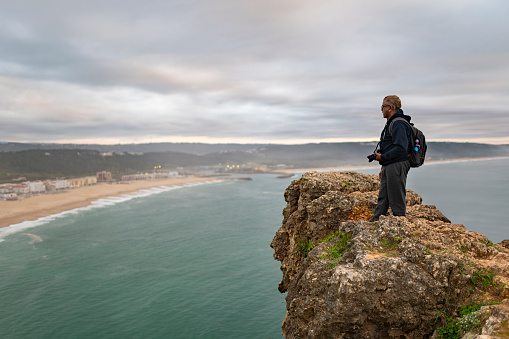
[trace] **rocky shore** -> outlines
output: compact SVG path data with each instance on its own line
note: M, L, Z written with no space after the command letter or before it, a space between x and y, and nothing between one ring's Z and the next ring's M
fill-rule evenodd
M275 259L281 262L282 279L278 288L281 293L287 292L286 301L287 312L282 325L284 338L509 338L509 240L494 245L486 236L468 231L463 225L453 224L434 206L422 204L422 198L412 191L407 191L407 217L386 216L373 223L368 222L376 205L379 182L378 176L349 172L335 172L325 173L309 172L291 183L285 192L286 207L283 212L284 219L271 244Z

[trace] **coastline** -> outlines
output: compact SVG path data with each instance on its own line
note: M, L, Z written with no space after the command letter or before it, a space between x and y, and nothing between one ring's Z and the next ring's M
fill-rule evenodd
M280 173L289 174L311 172L315 171L319 172L342 171L353 171L361 169L378 168L382 165L376 164L368 164L362 165L347 165L335 167L311 168L282 169L278 169L271 171L275 173ZM426 161L423 166L447 163L469 162L472 161L482 161L504 159L509 159L509 157L503 156L499 157L461 158L454 159Z
M0 228L4 228L27 221L33 221L40 218L75 209L88 206L95 201L102 199L116 197L149 189L166 186L166 187L183 186L196 183L203 183L212 181L231 180L230 179L215 177L203 177L193 176L191 177L136 181L126 184L114 183L116 184L109 184L105 183L72 189L56 193L39 195L14 201L0 201ZM376 164L367 164L363 165L348 165L336 167L318 168L283 169L270 171L274 174L278 173L283 174L296 175L302 173L315 171L320 172L357 170L369 168L376 168L381 165ZM502 159L509 159L509 157L488 157L484 158L466 158L430 161L424 165L432 165L444 163L475 161L482 161Z
M134 181L127 184L110 184L106 183L71 189L56 193L39 195L14 201L0 201L0 228L6 227L27 221L36 220L43 217L78 208L87 206L100 199L115 197L148 189L165 186L184 186L190 184L226 180L222 178L200 177L186 177L182 178L174 178L155 180Z

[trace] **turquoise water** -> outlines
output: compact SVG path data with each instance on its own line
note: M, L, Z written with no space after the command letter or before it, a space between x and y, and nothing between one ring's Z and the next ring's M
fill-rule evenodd
M278 262L274 261L269 245L282 220L281 212L285 205L282 193L291 179L277 179L272 175L257 175L254 181L231 181L177 189L57 218L51 222L7 236L0 244L0 338L281 338L280 328L285 312L284 297L276 289L281 277Z
M483 160L443 163L425 164L422 168L411 169L408 176L407 188L412 189L423 197L423 204L434 205L447 217L454 223L464 224L467 229L484 234L492 241L496 243L509 238L509 217L508 213L509 203L509 158L499 159ZM371 174L378 173L378 170L358 170Z
M282 220L283 192L292 179L278 179L273 175L250 175L254 181L228 181L175 189L148 190L132 196L102 200L92 206L19 227L1 231L0 254L0 338L281 338L281 325L285 312L284 296L276 290L281 277L279 263L273 260L269 245ZM434 204L455 223L464 223L468 229L483 233L496 242L509 238L506 216L509 187L507 176L509 159L428 165L410 172L408 186L423 196L426 204ZM376 169L358 171L376 173Z
M509 217L508 213L509 203L509 159L493 159L495 160L460 162L438 165L427 166L426 170L421 173L416 169L409 180L411 186L424 197L424 203L436 205L453 223L464 224L468 229L485 235L496 243L509 238Z

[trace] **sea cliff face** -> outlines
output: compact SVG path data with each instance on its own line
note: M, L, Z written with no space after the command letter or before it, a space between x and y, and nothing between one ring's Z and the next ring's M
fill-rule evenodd
M368 222L376 205L379 183L378 176L349 172L316 173L310 171L291 183L285 192L286 207L283 212L284 219L271 244L275 259L281 262L282 279L278 288L281 293L287 292L286 301L287 312L282 325L284 338L477 338L498 338L509 337L509 241L494 245L486 236L468 231L463 225L453 224L434 206L423 205L421 197L412 191L407 191L407 217L386 216L373 223Z

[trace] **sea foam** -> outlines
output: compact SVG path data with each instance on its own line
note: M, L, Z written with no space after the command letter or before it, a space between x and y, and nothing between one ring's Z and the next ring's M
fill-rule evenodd
M222 180L209 180L209 181L181 184L183 185L162 186L145 189L118 196L103 198L93 201L87 206L77 208L41 217L35 220L30 220L0 228L0 242L3 242L5 237L11 234L17 233L21 231L43 225L60 218L68 216L68 215L77 214L83 211L88 211L93 209L111 206L137 198L145 197L177 189L214 183L223 182Z

